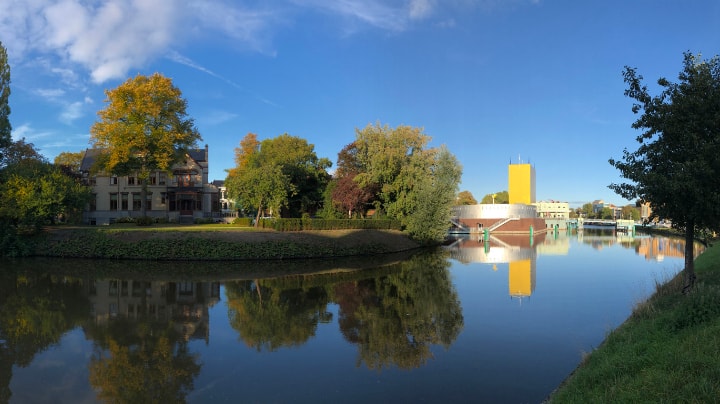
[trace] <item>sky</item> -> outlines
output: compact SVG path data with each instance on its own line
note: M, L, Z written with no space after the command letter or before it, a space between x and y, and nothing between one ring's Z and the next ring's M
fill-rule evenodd
M618 205L630 203L609 190L608 185L624 181L607 160L621 158L623 149L637 149L632 100L624 96L623 67L636 67L653 94L658 94L656 82L661 76L676 82L686 50L709 58L720 53L720 1L714 0L277 0L1 0L0 5L0 40L7 50L11 72L10 118L15 141L24 137L51 160L60 152L78 152L90 147L90 128L106 105L105 93L138 74L149 75L158 72L170 78L188 102L188 112L209 148L210 180L223 179L234 164L234 150L246 134L255 132L260 140L287 133L308 140L318 156L336 162L338 151L354 140L356 131L371 124L420 126L431 139L430 147L445 145L464 167L460 190L468 190L479 200L487 194L508 189L508 163L531 163L536 171L536 200L569 202L574 207L598 199Z

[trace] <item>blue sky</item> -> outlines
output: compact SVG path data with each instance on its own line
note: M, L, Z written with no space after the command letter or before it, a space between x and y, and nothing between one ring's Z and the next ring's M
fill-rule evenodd
M63 151L78 152L88 147L89 129L105 105L105 91L138 74L161 73L171 78L189 103L189 111L210 150L210 179L224 179L241 138L251 131L263 139L286 133L308 139L319 156L335 161L341 148L355 139L355 129L374 123L422 127L434 146L445 144L465 167L460 190L469 190L479 199L486 194L507 189L507 164L520 161L534 164L537 175L537 200L565 200L575 207L598 198L618 205L628 203L606 187L621 180L607 159L621 157L623 148L636 148L631 101L624 96L623 66L637 67L652 90L658 77L677 78L684 50L710 57L720 53L720 2L687 0L573 1L527 0L152 0L3 0L0 4L0 40L8 50L12 77L11 118L14 139L25 137L51 159Z

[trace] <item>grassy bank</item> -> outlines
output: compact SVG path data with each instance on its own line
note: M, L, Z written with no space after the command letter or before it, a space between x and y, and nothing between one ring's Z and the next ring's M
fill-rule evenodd
M420 246L399 231L387 230L350 230L282 232L214 225L200 226L188 226L139 227L135 226L68 228L51 228L46 231L40 242L35 243L33 255L51 257L168 260L251 260L305 258L320 258L382 254L410 250Z
M587 356L581 365L550 398L551 403L606 402L718 402L720 398L720 244L715 244L696 259L696 270L698 277L695 290L687 295L682 295L682 273L667 283L658 285L655 293L650 299L637 305L631 317L617 329L611 332L601 346Z

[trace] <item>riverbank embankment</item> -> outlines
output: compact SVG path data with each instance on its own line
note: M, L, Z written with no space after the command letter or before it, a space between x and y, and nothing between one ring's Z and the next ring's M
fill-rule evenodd
M720 245L716 244L709 248L694 261L697 279L694 289L686 295L682 295L683 273L666 282L657 281L656 293L647 300L637 304L628 320L609 334L603 344L585 357L582 363L551 396L548 401L554 403L599 402L716 402L720 396Z
M49 228L35 247L32 255L50 257L165 260L245 260L322 258L384 254L412 250L421 246L398 230L334 230L287 232L220 226L176 226L172 227L107 227Z

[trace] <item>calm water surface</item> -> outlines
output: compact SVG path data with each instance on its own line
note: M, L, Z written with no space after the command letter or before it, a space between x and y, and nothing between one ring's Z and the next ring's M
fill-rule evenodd
M605 232L586 230L578 234L550 234L494 237L485 243L469 236L440 251L360 260L265 263L161 263L49 260L0 261L0 403L184 402L540 402L579 364L582 355L600 344L607 332L624 322L635 303L652 293L655 281L667 279L682 269L683 241L658 237L617 235Z

